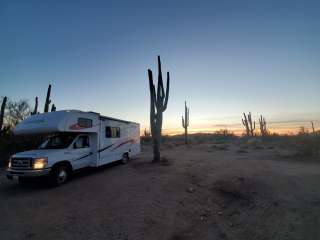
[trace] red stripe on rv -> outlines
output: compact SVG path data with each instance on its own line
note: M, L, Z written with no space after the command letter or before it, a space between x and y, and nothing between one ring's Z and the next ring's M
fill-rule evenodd
M77 124L72 124L74 125L69 126L69 129L73 130L77 130L84 129L87 127L82 127Z
M123 145L128 144L126 143L131 143L132 144L136 141L133 139L129 139L131 140L128 140L119 144L118 146L113 149L114 150L122 146Z
M80 124L76 123L74 124L69 126L69 129L72 130L74 130L87 129L92 128L98 126L100 125L98 124L94 125L90 127L82 127L78 125Z

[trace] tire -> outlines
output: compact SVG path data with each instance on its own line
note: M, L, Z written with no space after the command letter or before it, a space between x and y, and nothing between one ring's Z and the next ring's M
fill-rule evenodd
M121 161L123 163L121 164L125 164L128 163L129 159L129 154L128 153L124 153Z
M54 187L60 186L61 185L65 183L68 179L70 175L70 172L68 166L65 164L62 164L58 165L52 169L49 175L49 184Z

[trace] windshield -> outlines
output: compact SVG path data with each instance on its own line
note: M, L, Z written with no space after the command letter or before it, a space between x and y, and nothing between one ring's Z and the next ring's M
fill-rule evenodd
M63 149L68 147L72 142L77 135L76 133L58 133L60 134L56 134L49 137L47 139L39 148L40 149Z

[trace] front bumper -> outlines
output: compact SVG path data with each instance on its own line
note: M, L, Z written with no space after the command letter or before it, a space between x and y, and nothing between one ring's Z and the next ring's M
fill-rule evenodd
M10 178L15 177L13 176L30 177L36 177L41 176L48 175L51 169L49 168L33 170L19 170L8 168L6 171L7 177Z

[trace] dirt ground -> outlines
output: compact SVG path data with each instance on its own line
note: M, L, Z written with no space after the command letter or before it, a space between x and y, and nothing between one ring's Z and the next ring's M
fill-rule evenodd
M320 239L320 164L314 161L301 161L291 158L289 150L271 145L251 146L241 146L237 143L219 144L203 143L186 146L166 143L162 152L164 160L161 164L151 164L151 146L144 146L141 156L125 165L115 164L96 170L87 170L75 175L73 179L65 185L58 188L48 188L43 184L36 182L21 186L6 179L3 170L0 174L0 239L80 239L134 239L138 240L149 239L187 240L192 239L235 239L239 240L258 239L291 239Z

